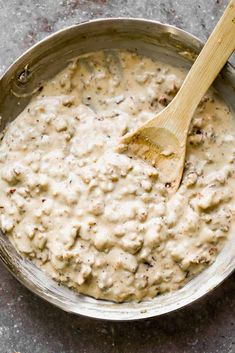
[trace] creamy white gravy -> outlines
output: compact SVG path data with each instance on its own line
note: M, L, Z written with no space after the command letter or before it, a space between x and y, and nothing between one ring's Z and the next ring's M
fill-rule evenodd
M69 65L66 69L45 85L43 89L7 128L0 145L0 226L20 253L28 258L58 281L75 290L95 297L109 299L119 302L127 300L142 300L182 287L186 282L213 262L231 231L234 220L234 196L235 184L234 171L235 151L234 147L235 125L228 108L212 90L204 97L193 119L188 138L186 164L182 183L176 194L169 198L166 186L158 183L158 171L144 162L115 152L120 137L153 117L170 102L178 90L185 76L184 71L151 59L127 52L113 51L104 51L80 57Z

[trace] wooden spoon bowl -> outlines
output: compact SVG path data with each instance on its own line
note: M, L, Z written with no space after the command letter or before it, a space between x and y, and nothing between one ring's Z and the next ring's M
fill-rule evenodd
M152 165L157 167L159 171L159 178L168 188L170 192L176 191L180 184L183 174L186 149L186 144L188 131L192 117L200 101L224 65L235 49L235 0L231 0L224 13L189 72L181 88L176 96L170 104L153 119L149 121L135 131L126 135L121 140L117 151L124 152L135 157L144 159Z

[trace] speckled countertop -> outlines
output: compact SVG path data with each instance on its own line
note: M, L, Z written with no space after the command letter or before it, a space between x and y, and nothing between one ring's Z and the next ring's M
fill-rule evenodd
M235 274L210 295L192 306L178 312L156 319L135 322L117 323L103 322L70 315L46 303L32 294L16 281L0 264L0 353L133 353L235 353ZM16 57L33 44L50 33L69 25L93 18L123 16L144 17L172 24L187 30L205 40L221 14L228 1L224 0L62 0L0 0L0 75Z

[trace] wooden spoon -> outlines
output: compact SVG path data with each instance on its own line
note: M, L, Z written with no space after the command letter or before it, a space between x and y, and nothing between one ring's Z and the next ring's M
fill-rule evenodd
M160 181L164 182L171 192L176 191L180 184L183 173L186 149L187 135L192 117L200 101L234 50L235 48L235 0L231 0L223 15L199 55L188 74L181 88L176 96L169 105L154 118L150 120L135 131L127 134L122 138L118 147L118 152L125 152L129 155L139 157L145 160L158 168Z

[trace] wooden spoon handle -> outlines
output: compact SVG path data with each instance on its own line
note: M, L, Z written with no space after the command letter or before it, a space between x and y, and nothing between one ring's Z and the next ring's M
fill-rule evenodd
M177 98L172 101L173 112L177 112L177 115L180 114L181 118L177 120L178 124L175 128L179 134L188 129L192 116L200 101L220 71L234 50L235 48L235 0L231 0L228 5L223 15L206 43L192 67L181 88L177 95Z

